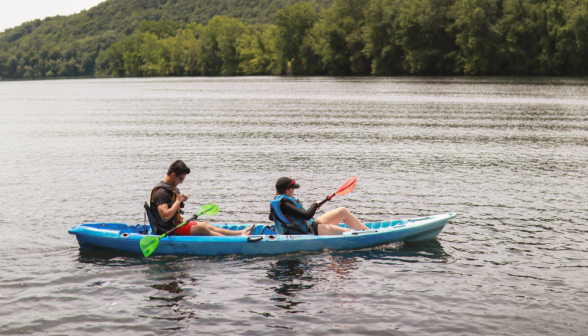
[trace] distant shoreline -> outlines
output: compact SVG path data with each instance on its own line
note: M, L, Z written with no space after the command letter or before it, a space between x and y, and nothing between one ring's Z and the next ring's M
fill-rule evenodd
M268 78L272 77L285 78L335 78L339 79L350 78L379 78L383 79L388 78L416 78L434 78L441 79L445 78L466 79L497 79L501 78L510 79L520 78L547 79L588 79L588 76L570 76L522 75L465 75L460 75L393 75L389 76L379 75L347 75L343 76L323 75L310 75L306 76L300 75L248 75L226 76L128 76L124 77L104 76L80 76L58 77L30 78L0 78L0 82L34 81L55 80L99 79L145 79L168 78L249 78Z

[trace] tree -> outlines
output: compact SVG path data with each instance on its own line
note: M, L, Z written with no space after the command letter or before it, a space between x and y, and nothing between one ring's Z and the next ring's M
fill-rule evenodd
M322 19L315 27L313 33L316 38L316 46L318 53L322 58L325 68L331 75L369 74L371 62L367 54L362 51L366 48L362 33L362 29L366 22L365 17L366 11L369 7L369 0L336 0L331 10L323 10L322 15Z
M136 45L138 51L131 54L138 57L132 59L137 61L139 69L138 73L143 76L159 76L163 75L162 70L162 65L163 61L162 56L166 51L162 43L155 34L148 32L138 34L137 41L141 41L140 45Z
M249 33L247 28L238 20L221 16L216 16L202 30L198 43L197 52L199 56L199 60L200 72L204 75L220 75L231 76L240 74L240 70L239 65L240 61L237 49L237 41L244 34Z
M503 7L503 15L498 24L498 28L501 33L504 42L502 52L505 56L505 73L517 75L534 74L547 74L551 73L549 62L544 62L541 56L544 50L549 49L551 43L547 28L546 2L541 0L504 0Z
M275 47L275 40L272 32L277 30L277 26L273 26L264 31L252 30L251 34L244 34L237 42L237 48L240 58L240 63L239 65L241 73L251 75L264 75L272 73L272 64L277 57L277 51Z
M124 46L122 41L113 44L106 52L106 57L108 58L110 67L109 71L113 74L114 77L123 77L126 75L124 63Z
M455 35L446 28L453 24L451 17L451 8L454 0L399 0L398 5L397 26L397 43L404 52L404 59L403 66L406 71L412 74L443 75L453 74L456 67L455 56L458 49L455 43Z
M95 71L95 60L96 56L93 53L85 52L82 56L80 69L80 73L84 75L93 75Z
M366 18L364 27L362 27L362 32L365 45L363 52L372 60L371 64L372 74L377 75L393 75L402 73L402 63L404 55L404 51L397 42L397 36L398 27L396 26L398 13L397 7L389 4L384 4L384 0L372 0L366 10Z
M163 20L159 21L151 20L143 20L139 25L139 33L150 33L154 35L159 39L175 36L178 28L176 23L171 20Z
M588 74L588 65L585 60L588 59L588 0L549 0L547 8L547 24L549 37L553 43L553 47L547 50L542 56L543 61L549 61L552 66L555 74L584 75Z
M295 75L301 75L314 72L313 62L320 61L315 55L309 38L311 30L318 19L316 13L309 3L305 2L301 2L281 10L278 14L278 18L276 23L277 31L278 56L283 63L283 67L287 73Z
M500 52L505 49L503 43L501 32L497 24L502 15L502 0L457 0L453 8L453 13L455 16L455 22L450 28L456 36L456 43L459 48L457 55L457 60L463 68L463 72L467 74L478 75L482 75L503 74L505 55Z

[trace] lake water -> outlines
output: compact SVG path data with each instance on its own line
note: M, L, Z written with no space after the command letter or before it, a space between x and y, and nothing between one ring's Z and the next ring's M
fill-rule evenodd
M0 82L0 226L0 334L103 335L207 334L214 335L588 335L588 286L588 79L555 78L332 78L246 77L232 78L95 79ZM395 243L365 250L308 252L274 256L158 256L147 259L140 256L82 251L67 229L80 223L96 221L144 223L142 204L175 159L183 159L193 170L180 189L191 197L185 210L193 212L205 203L217 203L222 212L206 218L213 222L268 223L267 213L277 177L292 176L302 185L296 195L307 205L330 194L351 176L359 176L356 190L325 205L320 212L344 205L365 222L453 212L459 213L436 239L415 243Z

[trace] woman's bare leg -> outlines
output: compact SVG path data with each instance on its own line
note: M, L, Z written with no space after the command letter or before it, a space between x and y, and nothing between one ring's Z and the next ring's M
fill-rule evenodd
M316 219L322 224L326 224L337 225L342 221L348 226L356 230L366 230L370 229L366 226L358 219L345 207L341 207L326 213Z
M326 224L319 224L318 227L318 231L319 235L341 235L344 233L342 232L352 231L351 229L340 227L336 225Z

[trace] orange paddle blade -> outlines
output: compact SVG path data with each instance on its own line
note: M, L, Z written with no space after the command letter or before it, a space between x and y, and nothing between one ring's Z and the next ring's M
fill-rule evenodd
M355 189L357 181L357 178L358 177L354 176L351 178L337 190L335 194L338 196L345 195L349 193Z

